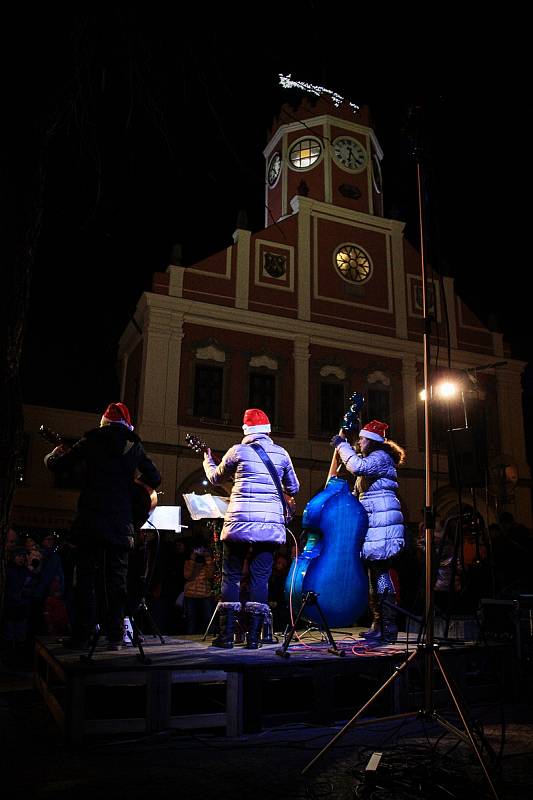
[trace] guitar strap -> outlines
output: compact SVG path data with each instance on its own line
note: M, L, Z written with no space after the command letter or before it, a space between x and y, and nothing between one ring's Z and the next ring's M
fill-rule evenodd
M282 505L285 521L287 524L288 512L287 504L284 495L279 476L271 460L268 455L262 447L262 446L256 443L251 443L249 446L255 450L267 468L271 476L279 495Z

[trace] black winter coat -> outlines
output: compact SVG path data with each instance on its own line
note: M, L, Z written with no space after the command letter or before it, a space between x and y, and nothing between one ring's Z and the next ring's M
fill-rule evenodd
M142 442L136 434L122 424L111 424L89 431L64 454L56 456L49 454L45 459L46 466L52 471L70 471L80 464L84 465L84 480L78 503L78 513L73 528L102 527L107 519L113 529L132 526L132 491L136 477L154 489L161 484L161 476L151 459L146 455Z

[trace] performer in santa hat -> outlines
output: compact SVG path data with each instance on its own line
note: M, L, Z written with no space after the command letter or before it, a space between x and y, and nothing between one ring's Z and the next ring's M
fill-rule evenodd
M369 606L372 616L372 623L369 630L361 634L368 641L392 643L396 641L398 632L395 611L387 603L396 603L396 593L389 572L394 559L404 548L404 530L403 517L397 493L398 489L397 467L405 461L405 452L398 444L386 438L387 424L373 419L361 429L356 450L348 443L342 434L334 436L331 442L348 471L357 476L354 492L368 513L369 525L362 549L362 556L368 568L369 580ZM387 604L382 602L385 597Z
M262 409L253 408L245 411L242 425L244 436L241 443L230 448L217 467L210 450L206 450L203 465L207 477L213 486L233 479L233 486L221 536L223 543L223 556L219 635L211 642L214 646L228 649L232 647L236 615L240 612L240 582L245 559L249 555L250 601L245 606L247 621L246 648L257 649L261 630L267 628L271 615L268 599L268 582L272 569L274 552L286 539L286 512L282 491L293 497L299 491L299 483L288 452L272 441L270 420ZM277 480L263 459L265 455ZM269 641L263 633L262 642Z

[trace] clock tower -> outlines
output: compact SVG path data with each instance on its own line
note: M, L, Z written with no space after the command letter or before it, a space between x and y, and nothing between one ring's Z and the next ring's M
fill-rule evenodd
M306 196L326 203L375 216L383 216L383 205L381 171L382 150L371 127L367 108L355 109L346 105L335 108L331 102L320 98L314 103L305 100L296 111L286 103L270 131L269 142L264 152L266 160L266 226L292 213L291 201L297 196Z

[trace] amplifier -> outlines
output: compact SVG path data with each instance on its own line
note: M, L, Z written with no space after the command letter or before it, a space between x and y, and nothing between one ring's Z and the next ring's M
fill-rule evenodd
M510 599L506 600L498 599L485 598L480 600L480 616L483 635L487 639L502 641L517 641L519 637L519 604L518 599Z

